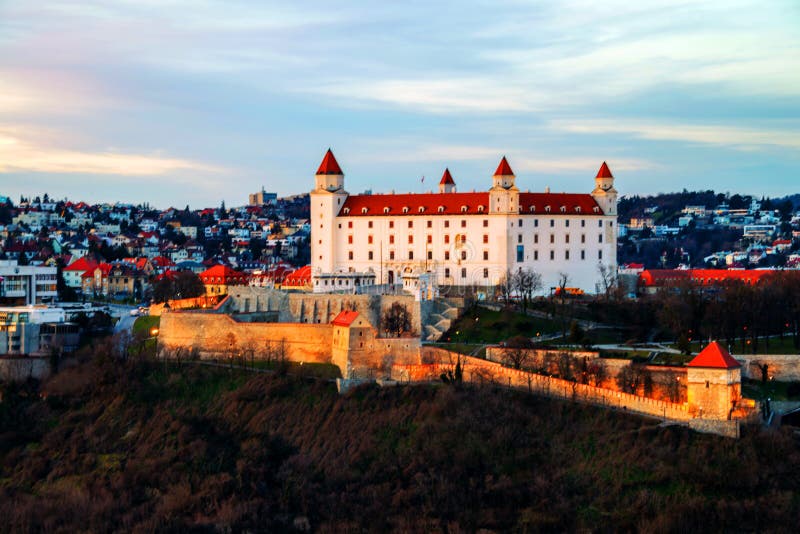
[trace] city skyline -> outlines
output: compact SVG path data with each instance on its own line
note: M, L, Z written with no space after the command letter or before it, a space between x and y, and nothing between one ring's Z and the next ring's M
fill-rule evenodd
M794 30L800 22L800 8L788 1L762 6L752 2L696 3L650 2L644 7L614 1L598 8L587 2L459 4L366 7L351 3L294 6L239 3L197 5L179 2L49 2L44 6L13 2L0 6L0 191L15 199L41 193L87 201L147 202L159 208L241 204L261 186L285 196L310 190L314 171L329 145L344 169L350 192L430 191L448 166L461 191L487 190L498 158L508 155L522 190L591 191L595 172L607 160L623 195L699 189L777 196L794 193L800 166L800 39Z

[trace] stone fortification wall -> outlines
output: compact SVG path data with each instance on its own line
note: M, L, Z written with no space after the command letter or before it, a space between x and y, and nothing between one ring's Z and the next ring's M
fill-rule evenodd
M734 358L742 364L742 377L761 380L761 371L757 366L768 364L768 374L778 381L800 381L800 355L734 355Z
M232 351L253 349L256 358L266 353L266 342L276 343L285 341L287 359L291 361L320 362L331 362L331 340L332 326L327 324L263 323L242 323L234 321L229 315L217 314L168 312L161 316L159 339L159 347L180 346L189 349L196 349L202 357L228 357Z
M278 321L290 323L324 324L331 322L342 310L354 310L366 317L370 323L377 328L381 323L381 315L396 302L403 304L410 311L412 327L417 334L421 331L422 315L420 304L410 295L369 295L290 293L270 288L243 286L229 287L230 308L231 313L278 312Z
M687 405L652 399L603 388L578 383L528 372L511 369L496 363L468 356L451 354L444 363L439 363L412 365L396 365L393 369L392 378L401 381L413 381L436 380L443 372L454 369L454 362L459 357L462 362L464 380L475 383L491 383L525 390L549 396L623 409L640 414L679 421L687 421L693 417Z

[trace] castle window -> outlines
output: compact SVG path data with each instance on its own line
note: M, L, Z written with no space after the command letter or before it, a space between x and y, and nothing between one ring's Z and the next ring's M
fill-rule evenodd
M413 239L413 235L408 235L408 242L409 244L413 244L414 240Z
M395 258L395 253L393 250L389 252L389 258L390 260L394 260Z
M518 243L522 243L522 236L523 238L522 234L518 234Z
M488 261L489 259L489 252L485 250L483 252L483 257L484 261Z
M539 257L538 259L538 251L534 251L534 260L537 261L538 261Z
M488 268L484 268L483 271L483 278L488 278L489 274L489 272Z
M562 206L561 205L560 210L562 213L566 212L566 206Z
M489 238L488 234L483 234L483 242L484 244L488 244L489 240Z
M368 258L369 260L373 260L373 251L368 251Z
M348 221L348 228L353 228L353 223L352 221Z
M522 227L523 223L522 219L518 219L518 227Z
M581 260L585 260L585 250L581 250Z
M565 260L569 260L570 259L570 255L569 250L566 250L565 253Z
M598 227L602 228L602 220L598 220Z
M705 382L705 387L708 388L710 387L710 382L708 381Z
M373 244L373 235L368 235L368 244Z
M444 254L444 259L447 261L449 261L450 257L450 253L449 251L445 251Z
M343 210L344 214L348 214L350 213L350 209L349 207L345 207Z
M389 222L389 228L394 228L394 222L395 221L391 220Z
M524 245L517 245L516 250L516 261L519 262L523 262L524 260Z
M418 209L418 213L423 213L425 210L425 208L421 206Z
M555 221L554 219L550 219L550 226L551 228L555 226Z
M428 234L426 239L428 244L432 244L432 235Z
M410 220L408 222L408 228L413 228L413 222L414 221Z
M410 209L406 206L402 208L402 212L405 214L406 212L407 214L409 210Z
M483 213L484 211L484 207L483 205L479 205L477 209L479 213Z
M408 259L413 261L414 257L413 251L409 251L408 254Z
M538 234L534 234L534 243L537 244L538 244L539 241Z
M565 221L565 226L568 227L570 226L570 221L571 220L567 219Z
M390 235L389 236L389 242L390 244L394 244L394 235L392 234Z
M449 220L445 220L444 222L444 226L445 228L449 228Z
M555 243L555 238L554 234L550 234L550 242L551 244Z
M450 240L450 238L449 234L445 234L444 237L444 242L445 244L449 244Z
M461 227L464 228L467 226L466 221L467 220L461 220Z
M461 253L461 258L462 260L466 260L467 258L467 252L464 250L462 250Z
M467 276L467 270L466 268L462 268L461 271L461 278L466 278Z
M598 253L598 259L601 260L602 260L602 250L599 250Z
M603 242L603 238L602 234L599 234L598 237L598 243L602 243Z
M445 268L444 274L445 278L450 278L450 270L449 268Z
M348 235L348 244L352 244L353 242L353 235L351 234L352 235Z
M582 234L581 237L581 243L585 243L586 242L586 238L585 234Z
M468 209L466 205L462 205L461 207L461 211L462 213L466 213Z
M550 213L551 209L552 208L548 205L549 206L545 206L545 212Z
M553 250L551 250L550 253L550 260L554 260L555 258L555 254Z
M488 220L484 219L483 222L483 227L488 227Z
M439 206L437 210L440 213L444 213L445 209L445 207L443 206Z
M585 221L586 223L585 219L582 219L581 222L581 227L585 227Z
M368 221L368 228L373 228L373 221ZM363 213L366 213L366 209L365 207Z
M433 258L433 252L429 250L427 252L427 258L428 260L432 260Z
M361 211L363 213L361 214L366 214L368 212L368 208L367 207L363 207ZM370 223L371 225L371 222Z
M353 255L354 257L353 251L349 251L348 254L348 258L349 260L353 260Z
M383 209L383 213L386 214L388 214L390 210L390 208L388 207L384 207Z
M575 211L576 213L580 213L581 211L581 207L579 206L575 206Z
M593 209L594 212L597 213L599 212L599 207L595 206Z
M427 220L427 225L426 223L427 228L432 228L432 222L431 220Z

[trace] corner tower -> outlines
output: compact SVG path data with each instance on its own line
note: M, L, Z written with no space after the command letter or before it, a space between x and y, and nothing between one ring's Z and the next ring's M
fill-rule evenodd
M490 202L489 213L518 213L519 209L519 190L515 184L515 176L505 156L504 155L493 176L493 184L490 190Z
M605 161L604 160L595 178L595 188L592 192L592 195L603 211L605 215L617 217L617 199L618 193L614 186L614 177Z
M448 168L446 168L442 177L439 183L439 193L456 193L456 185L454 181Z
M331 150L328 149L315 175L315 188L310 192L311 236L311 263L312 285L315 283L314 278L323 273L332 273L335 269L336 257L334 225L335 221L349 194L344 189L344 175Z

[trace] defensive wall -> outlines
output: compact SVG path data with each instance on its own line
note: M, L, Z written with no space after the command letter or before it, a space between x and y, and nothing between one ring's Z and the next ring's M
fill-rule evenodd
M461 361L463 381L481 384L493 384L527 391L552 397L604 406L684 424L697 431L737 438L740 432L740 420L750 417L757 412L755 404L751 399L742 399L742 406L737 413L739 417L731 420L704 418L699 408L686 402L678 403L626 393L612 389L584 384L524 371L507 368L497 363L458 354L438 348L423 347L421 354L423 363L412 365L395 365L392 369L392 378L401 382L439 381L442 373L454 371L457 361Z
M195 352L202 358L222 358L244 355L259 359L275 355L275 351L280 345L285 353L281 356L290 361L332 363L339 366L344 377L374 377L380 374L382 369L386 369L386 375L392 363L418 363L420 359L419 337L387 338L377 337L371 325L364 329L368 336L355 339L341 350L337 350L333 341L334 326L330 323L308 323L256 322L254 318L271 312L252 312L233 316L217 313L187 312L170 311L161 315L158 343L160 349L181 348Z
M174 310L203 309L210 312L218 312L224 304L225 299L218 296L202 296L200 297L168 300L169 309ZM152 316L161 316L166 307L166 303L156 303L149 306L148 314Z
M41 380L50 376L50 364L48 358L29 356L21 356L12 355L0 357L0 382L23 382L31 378Z
M732 356L742 364L742 377L761 380L761 373L760 366L766 364L768 367L768 375L779 381L800 381L800 355L742 355L736 354Z

